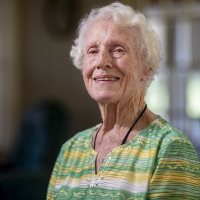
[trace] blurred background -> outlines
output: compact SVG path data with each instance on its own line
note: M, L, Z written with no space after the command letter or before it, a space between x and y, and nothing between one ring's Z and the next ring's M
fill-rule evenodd
M0 200L21 199L45 199L49 177L57 155L62 144L77 132L92 126L100 122L100 116L97 105L87 94L83 84L81 72L73 67L69 57L69 51L75 37L75 30L80 18L93 7L101 6L114 1L106 0L0 0L0 196ZM120 2L124 2L143 12L159 36L162 44L163 60L159 73L150 87L146 97L147 104L153 111L163 116L175 126L185 132L191 140L200 156L200 37L200 1L196 0L125 0Z

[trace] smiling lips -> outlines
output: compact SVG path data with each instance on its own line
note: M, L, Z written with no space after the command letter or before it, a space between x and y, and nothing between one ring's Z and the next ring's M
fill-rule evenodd
M116 81L120 79L120 78L115 76L109 75L100 75L102 76L97 76L93 78L93 80L98 81Z

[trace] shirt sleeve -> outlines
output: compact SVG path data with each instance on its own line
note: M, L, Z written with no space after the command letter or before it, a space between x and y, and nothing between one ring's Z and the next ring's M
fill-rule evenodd
M193 146L187 137L182 137L178 136L164 139L159 148L155 166L149 186L149 190L147 198L152 200L155 199L163 200L167 199L174 200L172 199L180 200L184 199L185 200L195 200L200 199L200 163L197 155Z

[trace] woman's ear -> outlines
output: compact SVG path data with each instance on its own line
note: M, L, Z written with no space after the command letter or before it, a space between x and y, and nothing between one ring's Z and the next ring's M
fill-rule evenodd
M149 79L152 73L152 68L148 66L147 65L143 71L143 73L141 79L142 81L147 82Z

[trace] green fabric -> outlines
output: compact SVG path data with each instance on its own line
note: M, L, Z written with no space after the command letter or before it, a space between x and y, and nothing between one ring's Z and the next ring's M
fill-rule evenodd
M81 132L77 134L63 145L54 168L48 188L47 200L78 200L82 199L91 200L99 199L110 200L124 199L128 200L159 199L168 199L172 200L174 199L195 200L200 199L200 163L193 146L187 137L181 132L173 127L159 116L158 118L131 140L125 144L113 149L107 156L101 165L97 176L95 173L95 161L97 153L92 147L91 142L93 133L100 125Z

